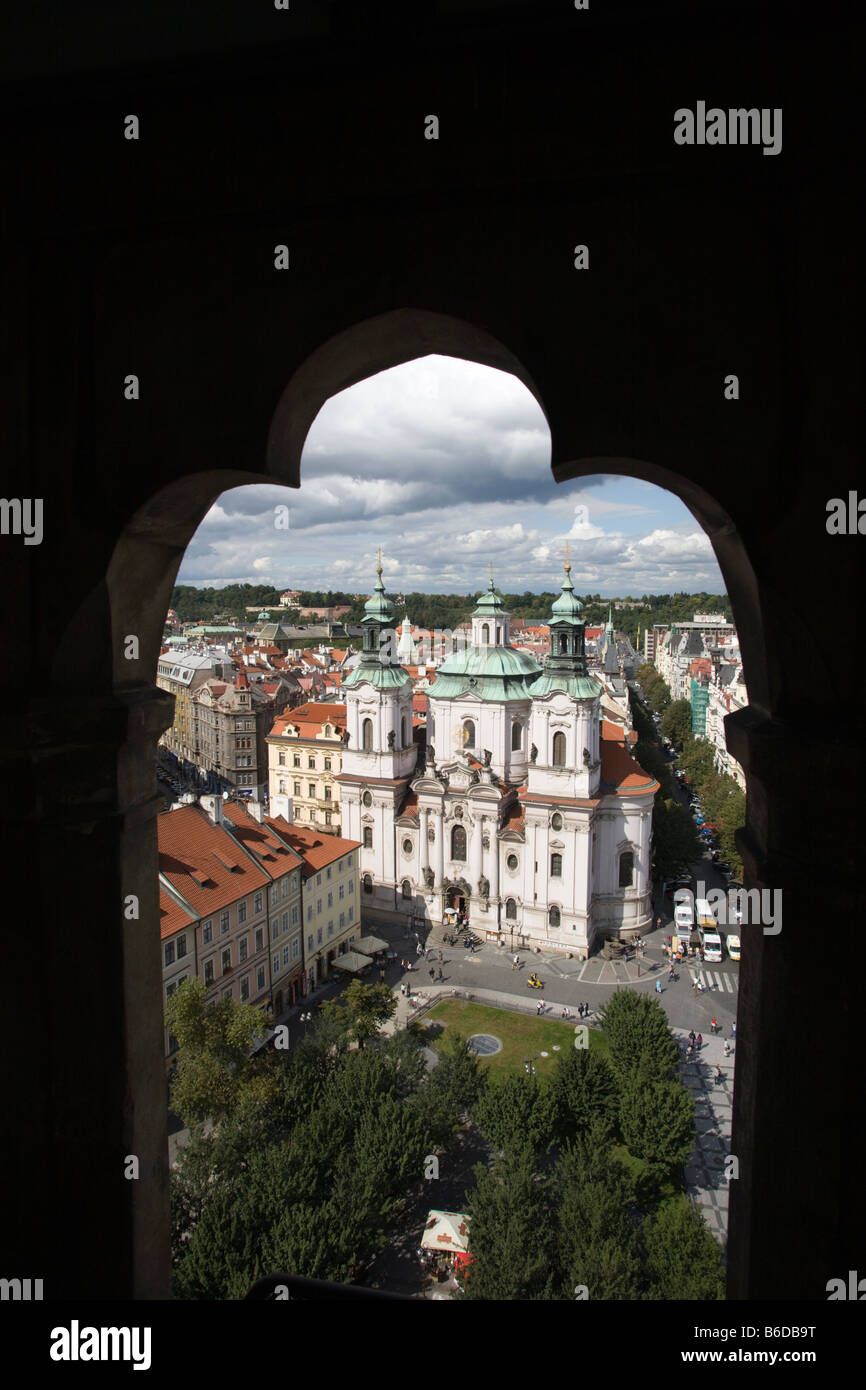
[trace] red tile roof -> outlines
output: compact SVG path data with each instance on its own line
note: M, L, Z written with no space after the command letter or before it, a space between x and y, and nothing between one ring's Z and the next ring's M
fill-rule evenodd
M301 858L277 836L266 817L261 824L239 803L229 802L224 805L224 814L231 823L233 832L273 878L279 878L286 873L298 868L302 862Z
M227 830L211 823L206 814L191 804L157 816L159 870L201 918L227 906L269 882L268 875L239 848Z
M628 795L641 791L654 794L660 786L632 757L627 748L623 729L607 720L603 720L600 744L602 781L612 787L617 795Z
M165 890L161 884L159 891L160 901L160 935L162 940L183 929L194 925L197 919L191 916Z
M303 876L307 878L347 854L360 848L360 842L354 841L331 835L324 835L314 829L287 822L283 817L267 818L267 825L275 830L304 862Z
M346 705L341 703L315 702L309 701L278 716L270 732L271 737L298 737L307 739L318 737L326 723L342 732L346 727ZM289 726L298 727L298 735L288 734Z

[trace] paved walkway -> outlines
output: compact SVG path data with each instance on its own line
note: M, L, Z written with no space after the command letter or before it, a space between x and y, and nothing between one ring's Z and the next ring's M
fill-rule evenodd
M703 1039L703 1045L697 1057L691 1062L681 1061L679 1069L682 1081L691 1091L695 1105L696 1139L692 1154L685 1168L685 1177L689 1194L702 1213L709 1227L718 1240L724 1244L727 1237L729 1183L725 1175L725 1163L730 1150L734 1076L734 1052L726 1059L724 1055L724 1039L718 1035ZM718 1085L714 1079L717 1065L721 1068L724 1080ZM687 1043L687 1037L683 1030L675 1029L674 1033L678 1040Z

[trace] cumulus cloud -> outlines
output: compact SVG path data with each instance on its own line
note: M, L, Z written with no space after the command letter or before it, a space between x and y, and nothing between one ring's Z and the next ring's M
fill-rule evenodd
M374 581L377 545L383 545L385 579L390 589L475 593L486 587L488 561L494 561L497 587L515 592L556 588L561 582L566 538L571 548L572 578L579 591L637 595L690 587L724 591L709 539L696 528L690 512L670 494L639 481L611 476L586 477L557 487L550 472L550 439L547 423L535 398L510 375L456 359L428 357L382 373L330 399L314 422L303 452L300 489L269 486L243 487L222 495L202 522L184 558L179 582L210 584L245 582L369 592ZM274 508L289 506L289 530L275 530Z

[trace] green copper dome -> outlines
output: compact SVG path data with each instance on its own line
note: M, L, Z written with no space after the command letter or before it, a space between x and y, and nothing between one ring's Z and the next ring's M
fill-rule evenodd
M439 666L434 683L427 691L428 699L452 698L471 693L481 700L496 701L526 699L531 695L530 686L541 672L541 666L530 653L508 647L470 647L449 657Z
M377 580L373 594L365 605L365 616L361 623L373 623L386 626L393 623L394 615L394 604L386 597L381 575L381 568L377 572Z
M562 591L551 607L550 625L566 623L570 625L584 625L583 606L574 594L574 590L570 578L570 564L566 571L566 578L562 585Z
M491 578L488 591L479 598L473 617L507 616L501 596L495 590L494 583Z

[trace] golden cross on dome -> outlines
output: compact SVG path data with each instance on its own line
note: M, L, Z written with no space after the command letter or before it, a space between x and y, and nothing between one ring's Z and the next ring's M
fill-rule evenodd
M489 569L491 586L495 585L494 584L494 565L492 559L489 563Z
M380 545L377 549L377 574L381 579L382 569L382 549Z
M570 559L570 549L569 542L566 538L565 545L565 573L570 573L571 566Z

